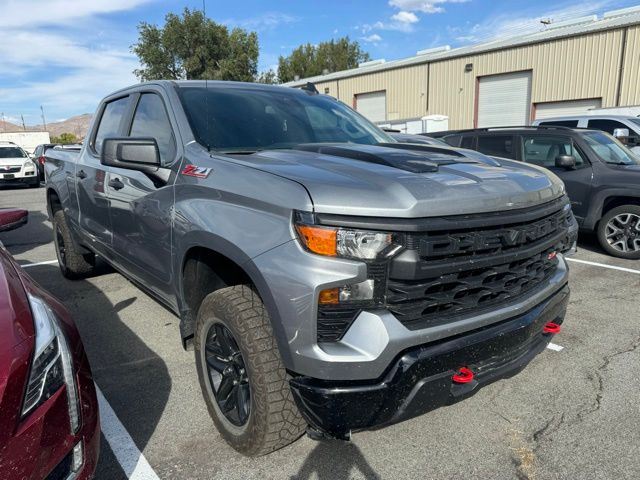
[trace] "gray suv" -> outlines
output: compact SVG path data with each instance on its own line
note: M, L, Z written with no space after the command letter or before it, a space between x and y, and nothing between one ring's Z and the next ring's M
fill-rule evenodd
M562 254L573 247L578 229L561 181L541 168L509 160L496 161L476 152L446 147L398 143L347 106L330 97L283 87L225 82L160 82L143 83L111 94L102 101L81 151L46 151L47 200L60 267L65 277L76 278L91 274L98 254L180 317L180 333L185 346L193 345L202 392L214 423L231 446L248 455L262 455L295 441L305 430L314 437L349 438L351 432L395 423L468 397L488 383L514 375L528 364L561 328L569 296L567 266Z

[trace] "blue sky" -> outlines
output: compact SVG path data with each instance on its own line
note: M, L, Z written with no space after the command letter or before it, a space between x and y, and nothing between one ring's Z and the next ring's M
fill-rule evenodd
M0 66L0 110L8 121L18 123L21 113L29 125L40 124L40 105L44 106L47 121L54 121L94 110L99 99L111 91L137 81L132 72L139 64L128 48L138 40L136 27L141 20L162 25L166 12L180 12L184 7L201 8L203 0L0 0ZM359 41L374 59L381 58L388 60L414 55L417 50L443 45L455 47L541 29L540 18L548 18L555 21L632 6L639 0L532 1L528 0L325 0L321 2L295 0L269 1L246 0L234 2L206 0L207 15L218 22L257 31L260 43L260 70L274 67L280 55L285 55L302 43L315 43L347 35Z

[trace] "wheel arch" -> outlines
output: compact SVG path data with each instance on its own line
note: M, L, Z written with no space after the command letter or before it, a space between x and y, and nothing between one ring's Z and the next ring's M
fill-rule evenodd
M589 211L582 227L589 230L596 230L600 220L607 212L616 207L629 204L634 205L640 205L640 195L637 195L627 189L608 189L597 193L591 202Z
M262 274L251 259L242 250L232 243L209 232L194 232L186 237L179 255L176 255L176 263L175 270L177 279L178 305L180 313L180 328L183 345L186 348L193 338L198 309L204 298L213 291L230 286L247 283L253 286L266 307L284 366L290 365L290 354L287 348L284 332L275 300L267 283Z

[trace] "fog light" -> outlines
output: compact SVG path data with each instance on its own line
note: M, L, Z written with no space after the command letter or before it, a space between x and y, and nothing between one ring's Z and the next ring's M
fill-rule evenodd
M73 454L72 469L75 473L79 471L83 464L83 450L82 441L75 445L73 449Z
M319 304L335 304L371 300L373 299L374 285L374 279L370 279L360 283L347 285L341 287L323 290L319 295Z

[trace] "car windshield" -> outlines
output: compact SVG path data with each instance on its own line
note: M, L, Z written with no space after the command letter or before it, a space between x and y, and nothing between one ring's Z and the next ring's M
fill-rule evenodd
M392 138L344 104L328 96L308 94L299 90L271 88L262 90L255 88L183 87L178 89L182 103L197 141L209 149L221 152L242 153L270 149L292 148L302 143L335 142L349 142L363 144L376 144L382 142L395 142Z
M603 132L590 132L585 134L585 139L590 146L601 159L607 163L619 165L636 165L640 164L640 158L633 153L613 137Z
M26 158L27 156L25 152L21 148L17 147L0 147L0 158Z
M640 125L640 118L633 118L629 120L632 120L630 121L638 125Z

